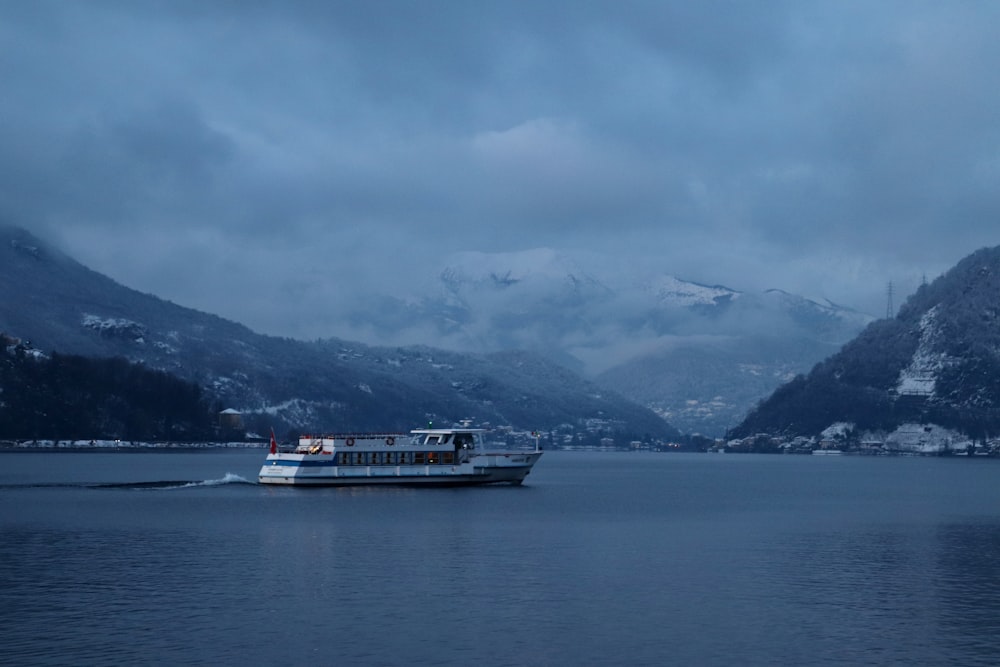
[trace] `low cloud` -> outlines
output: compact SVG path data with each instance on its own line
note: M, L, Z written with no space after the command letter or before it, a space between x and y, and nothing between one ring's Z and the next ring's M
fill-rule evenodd
M0 67L5 81L0 132L0 217L51 239L92 268L135 288L240 321L266 333L315 337L359 300L410 294L444 257L459 251L508 252L548 246L612 271L657 269L693 280L751 290L776 287L880 314L889 280L902 296L979 247L996 243L995 221L1000 213L997 149L1000 44L994 34L1000 10L989 3L691 3L687 2L414 4L410 3L131 3L110 1L81 4L57 2L14 3L0 9Z

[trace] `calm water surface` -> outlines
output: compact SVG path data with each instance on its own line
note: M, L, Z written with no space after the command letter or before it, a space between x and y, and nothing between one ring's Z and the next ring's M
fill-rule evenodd
M1000 665L1000 461L984 460L547 452L523 487L451 489L287 489L254 484L264 453L259 450L211 450L182 452L0 453L0 663L14 665L304 665L962 665Z

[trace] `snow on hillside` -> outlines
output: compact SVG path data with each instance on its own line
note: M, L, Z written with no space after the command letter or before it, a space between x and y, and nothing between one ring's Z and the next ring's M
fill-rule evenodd
M765 291L762 296L765 300L786 311L802 314L820 315L836 319L847 325L860 329L872 322L875 318L867 314L835 304L827 299L817 300L803 296L790 293L780 289L772 288Z
M807 307L820 312L835 313L844 310L830 303L824 304L804 296L793 294L781 289L773 288L764 291L763 296L765 299L786 308L798 308Z
M627 266L612 270L605 266L586 266L570 256L549 248L535 248L530 250L503 253L469 252L456 253L448 257L445 268L440 275L442 282L453 288L468 286L506 288L518 285L529 285L535 289L544 289L545 285L576 286L587 284L598 286L607 292L622 293L634 290L651 297L656 304L667 306L718 305L721 301L739 298L741 292L719 285L709 286L683 280L667 274L652 277L629 272Z
M103 318L90 314L84 314L81 323L85 328L93 329L103 336L126 338L138 343L143 343L147 333L146 327L137 322L123 318Z
M837 422L824 429L821 433L821 437L828 440L843 439L847 437L850 432L854 430L855 426L853 423L845 422Z
M644 290L655 297L658 303L662 305L678 306L717 305L724 301L737 299L741 296L740 292L721 286L707 286L681 280L669 275L661 275L645 284Z
M896 390L899 395L933 396L937 375L947 362L945 355L936 351L937 343L940 335L936 320L939 307L935 306L926 312L920 320L920 341L909 365L901 371L897 381Z
M887 436L885 441L887 446L891 449L899 451L926 454L938 454L947 451L967 451L973 444L969 439L958 432L937 425L908 423L901 425L892 433Z
M719 285L710 286L682 280L670 275L647 276L630 272L627 266L612 270L605 266L587 266L565 254L549 248L537 248L523 251L504 253L462 252L449 256L439 278L449 295L474 292L477 298L484 299L484 292L517 294L519 309L535 306L547 311L551 304L543 301L554 296L573 294L603 301L608 299L620 301L623 314L636 315L629 309L642 308L685 308L693 306L716 306L741 297L741 292ZM485 302L465 305L479 309L496 304ZM522 299L527 296L542 300L534 303Z

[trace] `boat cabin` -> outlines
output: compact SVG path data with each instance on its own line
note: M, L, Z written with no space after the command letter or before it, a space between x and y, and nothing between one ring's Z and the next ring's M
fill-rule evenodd
M294 454L325 456L332 457L336 465L342 466L455 465L467 461L477 449L481 449L483 429L428 429L414 429L410 434L392 433L358 433L314 436L310 435L301 435Z

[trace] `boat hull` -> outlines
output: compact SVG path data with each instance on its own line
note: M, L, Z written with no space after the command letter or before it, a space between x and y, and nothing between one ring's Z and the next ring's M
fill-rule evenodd
M351 486L374 485L425 486L467 486L493 484L521 484L543 452L529 452L480 453L463 464L338 466L333 456L311 456L296 454L270 454L259 472L260 484L303 486Z

